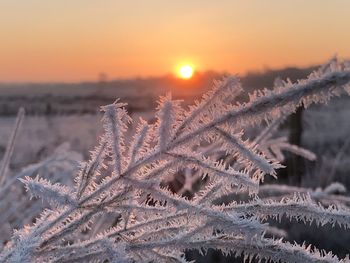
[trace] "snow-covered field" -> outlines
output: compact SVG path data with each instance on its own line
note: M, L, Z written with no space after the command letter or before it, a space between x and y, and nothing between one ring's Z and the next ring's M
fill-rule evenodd
M11 162L11 166L16 169L28 164L36 162L50 155L60 145L64 143L69 143L71 149L82 154L86 159L90 152L96 144L102 131L101 114L83 114L81 115L43 116L26 116L23 123L15 144L14 154ZM15 117L0 117L0 157L3 154L15 122ZM136 120L141 117L149 121L153 112L136 112L131 115Z

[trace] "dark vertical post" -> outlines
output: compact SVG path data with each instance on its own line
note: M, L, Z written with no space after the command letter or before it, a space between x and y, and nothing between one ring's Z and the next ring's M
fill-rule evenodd
M302 134L303 130L302 123L302 119L303 107L299 107L294 114L291 115L289 119L289 142L294 145L300 146L302 142ZM302 175L304 171L303 161L301 157L294 154L292 154L286 159L287 170L289 181L293 184L300 185L301 183Z

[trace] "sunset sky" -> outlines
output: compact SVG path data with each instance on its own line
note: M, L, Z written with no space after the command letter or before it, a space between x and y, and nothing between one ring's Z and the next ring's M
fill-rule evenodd
M131 0L125 1L99 0L61 0L57 1L29 0L0 0L0 82L12 81L19 82L30 81L35 82L96 80L100 72L106 73L109 78L124 78L156 76L174 72L179 65L189 63L198 71L211 70L244 73L249 70L261 70L267 67L276 68L287 66L303 66L325 62L329 58L335 54L342 58L350 58L350 0L256 0L240 1L178 0L174 1L156 0Z

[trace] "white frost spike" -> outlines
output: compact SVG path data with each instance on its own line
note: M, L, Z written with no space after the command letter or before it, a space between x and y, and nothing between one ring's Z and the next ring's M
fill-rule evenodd
M183 162L192 164L198 169L202 169L204 174L208 173L214 176L223 177L227 179L227 181L238 186L242 186L244 188L248 188L250 193L257 193L258 189L258 182L252 179L246 174L244 172L236 171L231 167L225 168L223 164L215 162L207 158L199 156L195 156L194 154L190 155L186 155L177 153L168 153L169 155L182 161Z
M141 118L137 128L136 133L133 139L133 141L130 147L130 151L129 155L130 161L129 166L133 164L137 156L138 152L141 152L141 147L145 144L146 138L148 134L149 128L149 126L147 122Z
M157 136L159 141L159 145L160 151L164 151L168 143L171 139L175 127L177 123L177 119L176 113L178 113L180 108L179 101L172 101L170 92L165 97L161 97L158 103L157 112L156 114L157 118L157 124L158 132Z
M282 142L277 145L281 148L280 149L288 151L296 155L298 155L310 161L315 161L317 158L317 156L312 152L308 150L301 147L295 146L297 145L292 145L286 142Z
M251 149L242 141L238 139L234 136L230 134L223 129L216 126L216 130L232 147L237 149L241 155L249 160L253 163L260 169L267 174L275 175L275 168L277 168L280 166L272 164L266 160L267 159L257 154Z
M106 144L105 140L101 140L100 144L96 147L94 151L91 152L91 157L90 161L86 163L82 163L82 167L76 178L77 198L80 199L87 187L92 184L93 179L95 179L95 177L99 175L99 171L101 167L105 158L106 152Z
M38 197L42 198L47 201L51 204L55 206L75 206L76 203L72 193L68 188L57 183L56 184L52 184L45 179L39 178L38 176L34 179L28 176L23 179L18 179L23 183L24 183L26 188L30 193L33 197Z
M289 218L294 218L306 222L311 222L315 221L317 225L321 225L322 226L327 223L333 225L337 224L345 228L350 228L350 211L338 209L334 207L324 208L314 203L311 199L309 195L303 196L295 194L293 198L286 198L279 202L273 201L268 201L256 200L246 204L238 205L234 205L231 207L226 207L225 210L229 211L229 210L262 219L272 218L281 219L283 215L287 216Z
M225 100L231 102L235 100L236 98L243 90L239 82L239 80L236 76L232 76L226 78L221 81L214 82L214 88L209 91L202 96L202 100L195 105L191 107L191 111L187 114L185 118L181 123L176 129L175 136L179 135L182 131L182 130L188 126L191 126L193 121L199 116L203 115L207 111L209 111L213 104L217 103L221 103Z
M127 125L131 120L126 111L124 107L127 104L121 103L117 103L117 101L114 103L100 108L105 112L102 120L104 124L105 131L107 144L110 149L112 153L112 157L114 166L114 171L117 175L121 174L123 165L122 158L125 149L124 138L125 133L127 129Z
M171 101L168 101L164 102L161 112L161 120L162 118L161 124L159 128L159 132L160 138L159 137L160 145L160 149L163 150L165 149L167 142L167 141L170 137L171 125L172 118L171 117L172 105Z

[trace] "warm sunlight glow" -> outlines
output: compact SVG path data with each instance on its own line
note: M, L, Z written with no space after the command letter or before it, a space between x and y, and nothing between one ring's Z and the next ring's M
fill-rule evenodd
M185 65L180 68L179 73L180 77L184 79L188 79L192 77L193 73L193 69L192 67L188 65Z

